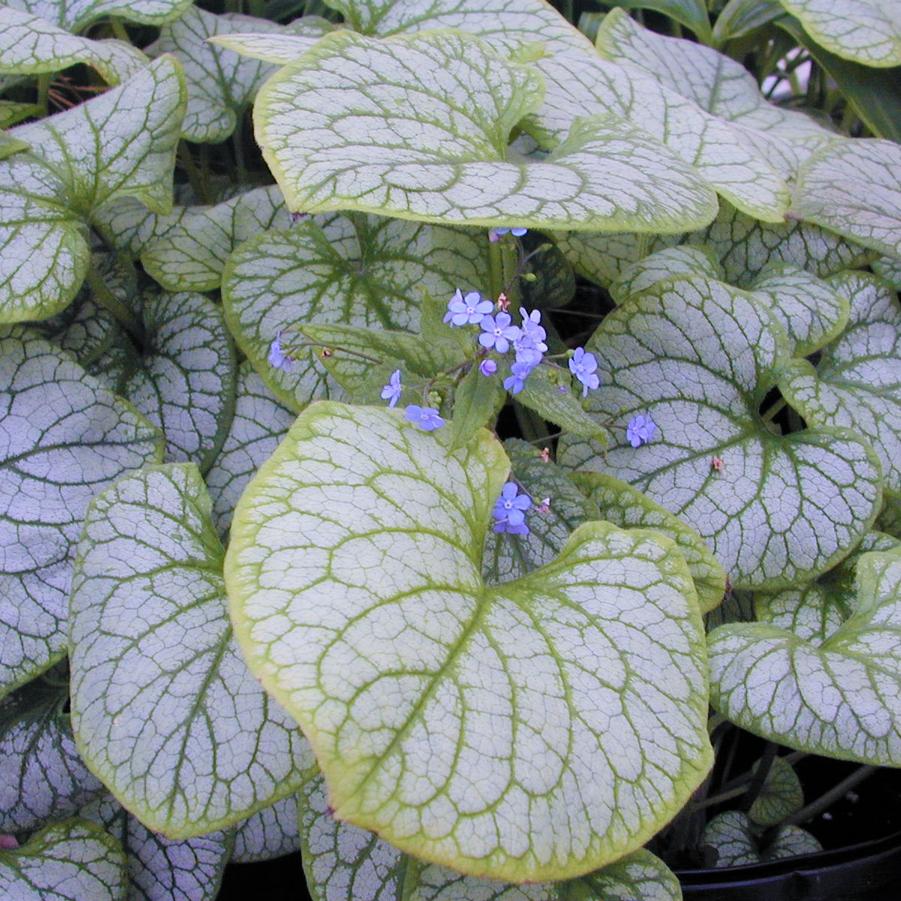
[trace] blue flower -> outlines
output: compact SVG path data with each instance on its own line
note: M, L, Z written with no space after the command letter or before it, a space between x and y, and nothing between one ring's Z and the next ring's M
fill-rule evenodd
M278 330L275 337L271 343L268 355L268 362L273 367L288 372L292 371L296 361L282 350L281 341L282 330Z
M493 527L494 531L500 533L505 532L513 534L529 534L529 528L525 521L525 513L532 505L532 499L525 493L520 494L516 482L507 482L503 488L500 496L494 505L492 513L495 520Z
M405 409L405 418L416 426L425 431L433 431L445 426L445 420L439 415L439 411L433 408L423 407L416 405L408 405Z
M530 364L533 368L539 364L548 348L545 342L546 332L540 323L541 315L539 311L535 310L529 313L524 308L520 308L522 323L520 334L514 341L514 348L517 362Z
M509 348L511 342L516 340L521 334L519 327L512 325L512 320L509 314L505 312L500 312L495 316L487 315L483 317L480 324L482 332L479 337L479 343L488 350L494 348L498 353L505 353Z
M401 378L401 371L398 369L392 373L387 384L382 389L381 394L381 398L388 401L388 408L394 408L401 396L402 391Z
M517 237L522 237L527 233L528 229L523 227L497 227L489 229L489 240L492 242L496 242L505 234L510 233Z
M497 363L491 359L486 359L481 362L479 369L480 373L484 376L489 377L496 373L497 369Z
M587 396L589 389L596 389L599 385L599 378L596 372L598 365L596 357L579 346L569 361L569 367L572 373L583 386L583 397Z
M654 437L657 430L657 426L649 415L645 414L638 414L631 419L627 427L627 438L633 448L637 448L644 444L649 443Z
M512 394L518 394L523 388L527 378L537 364L529 361L515 361L511 367L511 375L503 381L503 387Z
M490 314L494 306L492 302L484 297L478 292L469 292L464 296L458 288L449 302L447 310L443 321L457 327L479 324L485 315Z

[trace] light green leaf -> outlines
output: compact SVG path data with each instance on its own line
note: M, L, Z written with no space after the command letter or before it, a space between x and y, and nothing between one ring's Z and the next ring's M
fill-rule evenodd
M121 85L69 111L15 129L9 134L31 145L31 152L20 153L0 162L0 204L5 212L0 220L0 320L7 323L46 318L63 309L73 299L85 276L90 259L85 229L100 205L122 196L133 196L161 213L171 202L171 176L185 92L177 62L167 58L153 63Z
M109 16L149 25L158 25L178 17L190 4L190 0L6 0L6 5L25 11L74 32L83 30L100 19Z
M109 84L117 84L147 65L148 60L140 50L121 40L94 40L71 34L65 29L43 19L4 5L0 10L0 72L16 74L53 73L80 63L91 65Z
M833 285L794 265L781 263L765 267L750 284L753 298L770 311L789 336L793 356L804 357L814 353L839 335L847 324L850 311L848 299Z
M233 32L282 32L282 27L268 20L230 13L218 16L194 6L189 8L180 18L163 26L157 41L147 49L152 57L171 52L184 66L188 98L182 132L187 141L219 143L232 134L240 117L265 79L275 71L274 67L248 57L243 57L217 43L209 41L212 37Z
M695 276L707 277L713 279L722 279L723 271L710 248L687 245L680 245L658 251L627 266L617 280L610 285L609 292L616 303L621 304L631 297L639 294L662 282Z
M449 300L456 289L478 290L488 270L487 243L484 234L382 218L353 215L301 222L290 229L265 233L241 246L229 259L223 278L223 301L228 324L240 347L283 403L297 411L314 398L335 395L336 384L327 378L317 348L297 348L295 364L288 370L276 370L268 363L269 346L279 331L307 323L334 323L377 329L416 331L424 293ZM371 366L362 356L351 361L364 381ZM296 333L284 337L285 346L298 342ZM374 345L367 350L365 338L360 351L368 356L376 349ZM342 362L338 355L327 363Z
M784 8L799 19L808 33L828 50L842 57L868 66L889 67L901 65L901 23L898 6L894 0L778 0Z
M813 155L800 169L794 189L793 214L819 225L884 254L901 257L901 147L893 141L873 139L851 139L832 143Z
M6 129L27 118L40 115L42 110L37 104L0 100L0 128ZM20 142L4 134L0 146L0 159L26 148L28 147L24 142Z
M861 555L873 551L889 551L901 546L901 541L879 531L871 531L845 560L812 582L798 588L786 589L772 593L760 592L754 594L754 611L756 619L786 630L803 640L821 644L836 632L853 611L856 603L856 567Z
M532 499L534 507L528 515L529 533L525 535L487 532L482 567L483 578L490 584L498 584L520 578L543 565L551 563L563 549L571 533L584 522L603 519L596 506L578 490L565 470L550 461L544 462L538 447L516 439L509 439L504 445L512 465L512 473ZM549 502L545 511L540 508L546 498Z
M855 113L876 136L901 142L901 86L898 79L880 69L875 69L834 55L811 39L795 19L784 15L777 24L797 42L807 49L818 66L826 72L835 83Z
M0 483L5 500L0 526L0 546L5 547L0 586L0 697L30 680L64 656L66 609L75 543L87 505L95 493L129 470L157 460L161 456L160 434L133 409L86 373L70 356L30 331L17 327L0 334Z
M257 812L239 826L235 836L234 852L231 858L231 863L248 863L269 860L299 851L300 845L297 796L291 795Z
M55 685L36 679L0 703L0 833L30 832L50 822L72 816L86 803L103 791L103 786L86 768L77 753L65 707L68 701L67 685Z
M279 31L267 31L259 33L236 32L216 35L210 39L213 44L226 48L244 56L279 65L287 65L294 62L323 36L336 26L327 20L316 16L304 15L301 19L295 20L286 28Z
M715 867L732 867L765 862L821 851L822 847L815 837L801 828L791 825L783 827L764 841L748 815L739 811L727 811L717 816L708 823L704 831L702 841L716 851L718 857Z
M86 516L73 580L70 639L72 724L78 748L85 762L119 800L149 827L173 839L197 836L237 822L295 790L310 756L307 744L291 720L263 692L242 662L227 614L221 569L223 549L210 520L211 502L197 470L192 464L150 467L121 480L94 500Z
M591 393L586 404L599 421L612 421L613 445L603 451L569 436L561 438L561 461L568 466L609 473L633 485L698 530L737 587L777 588L807 580L838 562L872 524L881 502L879 462L868 444L848 430L817 427L783 436L772 433L757 410L788 359L788 339L781 327L745 293L715 280L697 279L661 283L608 314L587 346L598 357L601 388ZM658 431L651 443L634 449L626 438L627 422L640 413L652 416Z
M655 529L676 543L690 570L698 595L700 607L703 613L707 613L722 604L726 588L726 574L697 531L686 524L646 495L626 483L605 473L573 473L572 479L598 509L600 518L623 528Z
M103 212L103 220L99 225L114 246L140 257L146 271L167 290L211 291L219 288L226 259L239 244L269 229L287 227L290 221L281 192L276 185L250 190L212 206L180 206L165 214L152 213L135 200L128 199L109 205Z
M474 875L523 880L564 878L586 872L636 849L683 805L709 768L702 630L697 600L686 565L672 543L653 534L589 522L575 531L555 562L514 582L488 588L480 575L484 538L509 465L499 442L484 430L468 447L450 454L444 433L424 434L395 411L322 402L309 406L248 488L236 510L225 573L236 634L253 672L302 725L325 772L336 817L372 829L402 850Z
M589 898L593 901L681 901L681 892L676 878L660 860L645 850L640 850L598 872L568 882L515 885L489 881L463 875L443 867L423 863L402 853L373 834L339 821L331 816L328 808L324 780L314 769L304 786L300 806L300 821L304 868L309 892L314 901L441 901L566 901Z
M593 438L605 445L609 437L605 428L586 412L583 401L571 389L571 376L568 370L562 371L541 366L531 372L523 389L516 396L517 402L538 413L541 417L571 433L586 438ZM508 374L505 368L503 375Z
M780 389L790 404L798 410L808 424L849 427L867 438L880 458L887 489L896 494L901 493L901 311L894 293L873 276L862 273L848 273L831 279L830 285L851 307L847 326L838 339L824 349L816 368L806 361L794 360L784 369L780 381Z
M717 17L713 30L713 39L716 46L721 46L728 41L741 37L779 17L785 15L777 0L728 0Z
M723 268L726 282L745 286L768 265L780 262L794 265L820 277L824 277L845 269L867 264L872 253L836 235L809 223L795 221L777 225L758 221L721 202L721 208L716 220L706 229L681 238L687 243L709 247ZM557 236L558 244L580 274L605 286L622 275L624 268L651 253L680 242L679 238L654 238L637 234L583 235L573 232Z
M124 855L121 846L98 826L80 819L72 819L45 829L33 836L27 844L14 850L0 850L0 896L16 901L125 901L127 886Z
M791 764L781 757L777 756L772 760L760 792L748 811L748 816L757 824L763 826L774 826L789 816L801 809L804 803L804 794L800 781ZM759 760L753 769L760 766Z
M473 37L441 32L379 40L340 31L327 36L297 62L274 75L261 90L254 110L257 140L292 209L313 212L350 209L434 222L608 230L675 232L703 226L716 215L715 195L690 168L649 137L618 119L598 117L577 121L566 139L545 158L525 158L506 146L513 128L541 103L542 77L529 67L510 62ZM409 103L415 103L416 120L409 120ZM407 95L407 102L397 105L398 95Z
M856 564L857 596L854 613L823 642L808 641L788 631L766 623L728 625L715 629L709 637L712 702L717 710L742 728L795 748L832 757L897 767L901 761L901 660L896 652L901 628L901 549L885 552L871 552L860 557Z
M231 423L235 403L236 357L221 310L209 299L199 294L179 293L144 298L143 320L146 336L146 349L139 368L127 379L122 392L151 422L160 427L166 437L166 459L174 461L194 460L203 471L207 469L219 453Z
M666 88L692 101L702 109L730 123L734 130L733 143L743 140L765 159L784 177L791 178L801 163L816 149L836 141L838 137L801 112L777 107L764 99L755 79L741 64L711 48L683 39L664 36L643 27L620 10L613 10L605 18L595 43L601 55L629 69L636 69L651 76ZM770 215L768 221L779 222Z
M462 448L472 440L482 427L492 427L494 418L506 401L506 393L498 375L487 377L481 374L478 366L473 365L455 389L453 405L453 418L450 424L451 450Z
M271 454L295 418L294 414L279 403L249 362L245 361L238 370L235 412L220 452L206 474L206 481L213 501L212 510L213 520L220 534L226 534L230 526L234 508L245 487L258 468Z
M117 803L111 795L106 796L82 809L82 817L102 826L119 840L126 854L128 878L128 901L215 901L225 868L231 854L233 839L232 832L218 832L190 839L173 841L149 830Z

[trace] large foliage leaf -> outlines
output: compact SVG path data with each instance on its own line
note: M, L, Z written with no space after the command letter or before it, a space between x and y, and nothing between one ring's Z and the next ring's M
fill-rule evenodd
M901 257L901 147L893 141L873 139L858 139L832 142L811 156L801 168L794 189L793 213L798 216L882 253Z
M702 842L715 850L717 856L715 867L733 867L772 861L820 851L822 847L816 838L805 830L791 825L766 833L761 829L756 829L754 823L746 813L739 811L728 811L718 815L707 824L703 834Z
M0 482L3 499L0 545L5 548L0 585L0 696L23 684L64 656L66 609L75 543L85 510L94 494L127 471L160 458L160 434L133 409L86 373L70 356L35 334L16 326L0 336Z
M212 206L178 206L165 214L154 213L135 200L128 198L108 206L99 225L114 246L140 257L146 271L166 289L172 291L211 291L219 288L226 259L237 245L269 229L287 227L290 222L280 190L275 185L250 190Z
M483 235L462 230L352 214L302 222L288 230L267 232L244 244L230 257L223 279L223 300L228 324L240 347L282 403L298 411L313 398L334 395L336 387L319 360L320 348L306 348L294 327L309 323L337 323L369 328L414 331L418 326L424 294L448 300L457 288L478 290L488 273L487 242ZM282 341L287 350L294 342L293 364L285 369L273 369L268 360L270 346L280 331L286 331ZM359 358L367 372L371 367L364 355Z
M255 108L256 136L292 210L312 212L351 209L434 222L637 231L674 232L704 226L716 213L715 196L693 170L652 139L618 119L595 117L575 123L567 138L546 157L528 159L507 148L511 130L539 104L543 91L541 76L531 68L507 61L474 37L442 32L378 40L340 31L327 36L297 62L274 75L261 90ZM408 97L399 107L397 95Z
M124 855L120 845L98 826L80 819L74 819L49 827L34 835L26 845L13 850L0 850L0 893L5 898L23 901L124 901L127 884Z
M743 728L793 747L842 759L895 766L901 761L901 661L897 652L901 618L901 548L890 551L869 553L860 557L856 565L857 597L853 613L824 640L806 639L783 628L765 623L723 625L709 636L712 701L715 708Z
M173 461L193 460L205 471L217 456L230 426L235 404L236 359L234 349L220 308L206 297L191 292L147 297L143 304L143 322L145 330L145 351L139 366L123 385L123 394L152 422L162 430L166 439L166 459Z
M159 38L148 50L152 56L173 53L184 66L188 98L182 133L188 140L196 142L221 142L232 134L240 117L265 79L274 71L274 67L251 58L240 56L210 38L234 32L282 32L282 27L268 20L230 13L215 15L193 5L180 18L163 26Z
M111 16L147 25L158 25L178 17L190 4L190 0L6 0L6 5L25 11L74 32L83 30L101 18Z
M220 534L225 534L229 529L234 508L244 489L256 471L272 453L294 419L294 414L279 403L261 378L246 360L239 369L237 383L235 412L221 450L206 475L206 481L213 501L212 516Z
M119 841L126 855L128 879L128 901L214 901L218 893L225 868L232 850L233 836L231 832L219 832L184 840L171 840L149 830L107 794L82 809L81 816L102 826Z
M49 822L73 816L86 803L103 791L102 785L86 768L77 753L65 707L68 701L67 686L36 680L4 700L0 706L0 833L19 833L35 830Z
M745 286L766 267L778 263L794 265L822 278L868 262L872 253L824 229L806 222L793 221L781 224L772 224L758 221L723 202L715 221L704 230L679 238L664 236L653 237L639 234L583 235L573 232L557 236L558 245L580 274L605 286L621 276L626 268L650 254L682 241L708 247L722 267L725 279L734 284Z
M254 814L239 826L235 835L234 851L231 859L233 863L247 863L268 860L292 853L300 849L300 841L298 819L298 800L295 795L282 799Z
M318 755L337 817L376 830L401 849L475 875L528 880L579 875L635 849L683 804L709 767L703 645L697 599L686 565L672 543L656 534L589 522L576 530L554 562L516 581L488 588L480 575L483 540L509 465L498 441L483 430L468 446L450 454L441 437L416 430L399 412L324 402L308 407L240 500L233 524L225 572L236 633L252 669L300 722Z
M126 42L117 40L94 40L75 35L53 23L8 6L2 6L0 10L0 73L33 74L55 72L79 63L90 65L109 83L116 84L132 75L149 62L141 51Z
M160 213L171 204L171 175L184 101L184 87L178 64L169 57L152 63L121 85L69 111L15 129L10 133L32 148L0 162L0 321L9 322L47 318L68 305L84 279L90 259L85 227L100 206L118 197L133 196Z
M699 530L736 587L777 587L801 582L830 567L848 553L874 520L881 500L881 476L877 459L868 444L848 430L817 427L785 436L772 433L757 411L788 358L788 339L781 327L746 294L714 280L697 278L660 283L607 315L588 345L598 358L602 388L590 395L587 406L603 421L611 421L614 443L603 451L564 435L562 460L569 465L609 473L630 483ZM626 438L626 424L639 412L651 416L659 433L649 444L635 449Z
M590 898L594 901L619 901L625 897L634 901L680 901L681 895L677 879L657 857L642 849L597 872L567 882L514 885L466 876L440 866L423 863L406 855L371 833L336 820L329 811L324 781L317 771L313 770L303 788L300 804L300 824L304 866L308 889L314 901L344 901L349 898L359 901L562 901L573 898Z
M221 566L223 550L210 519L210 499L194 466L171 465L149 468L121 480L97 498L89 508L80 545L71 600L72 722L77 744L86 763L128 809L137 813L145 824L171 838L193 837L236 822L297 789L300 769L309 763L308 746L292 722L262 691L241 660L226 612Z
M897 3L891 0L800 0L779 0L782 6L799 19L808 33L819 43L839 56L868 66L889 67L901 65L901 25Z
M780 382L781 391L808 423L850 427L866 437L880 458L887 488L895 494L901 493L901 314L895 294L875 277L861 273L849 273L833 278L830 285L850 303L850 317L847 326L836 341L824 349L816 367L804 360L794 360L784 369Z

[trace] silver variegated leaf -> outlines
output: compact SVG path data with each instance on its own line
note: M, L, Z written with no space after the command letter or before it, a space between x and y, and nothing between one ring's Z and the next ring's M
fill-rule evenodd
M235 835L234 852L231 859L232 863L248 863L268 860L292 853L300 849L300 839L298 817L298 797L291 795L259 811L239 825Z
M822 847L817 839L807 831L793 825L782 827L763 842L752 821L746 813L738 811L728 811L718 815L708 823L703 833L702 842L715 850L717 856L716 867L734 867L771 861L821 851Z
M171 838L190 838L236 823L295 790L300 782L300 771L310 763L308 746L295 725L263 691L246 668L234 640L228 616L221 569L223 549L210 520L211 504L197 469L189 464L147 468L117 483L94 501L85 519L71 601L72 725L81 756L115 796L149 827Z

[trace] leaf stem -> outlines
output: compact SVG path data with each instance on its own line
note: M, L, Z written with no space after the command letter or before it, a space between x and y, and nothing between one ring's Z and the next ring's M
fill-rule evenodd
M110 289L101 275L93 265L88 268L87 281L94 299L105 309L143 346L145 337L145 332L143 324L130 307L118 298Z
M43 73L38 76L36 104L40 109L42 116L47 116L49 108L49 90L52 79L52 73Z
M777 753L778 745L773 742L767 742L763 753L757 766L753 769L749 784L746 792L747 796L743 802L747 810L754 802L762 790Z
M194 192L203 203L210 203L210 199L207 192L205 181L194 160L193 155L190 149L184 141L179 143L177 154L179 162L186 173L192 188Z
M122 20L116 17L111 17L110 23L113 34L117 39L127 43L131 43L131 39Z
M879 768L872 765L862 765L855 772L815 800L783 821L783 825L797 825L813 818L826 810L834 803L844 796L849 791L873 775Z

